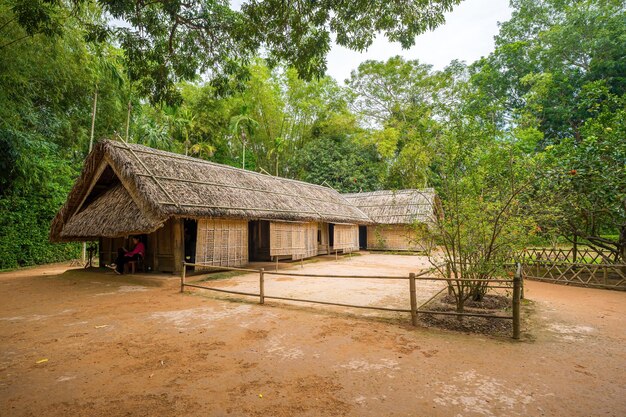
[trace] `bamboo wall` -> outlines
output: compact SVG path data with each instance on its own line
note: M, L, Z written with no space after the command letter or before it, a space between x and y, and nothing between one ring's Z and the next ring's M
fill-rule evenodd
M317 223L279 222L270 222L270 254L272 257L279 256L292 256L292 259L298 259L311 257L317 255L317 232L318 228Z
M248 264L248 222L245 220L212 219L199 219L197 225L196 260L196 264L204 264L216 266L242 266Z
M423 245L414 230L410 226L404 225L378 225L367 227L367 249L410 251L423 250Z
M342 250L345 254L345 252L358 251L359 247L359 229L358 225L348 224L335 224L334 227L333 250Z

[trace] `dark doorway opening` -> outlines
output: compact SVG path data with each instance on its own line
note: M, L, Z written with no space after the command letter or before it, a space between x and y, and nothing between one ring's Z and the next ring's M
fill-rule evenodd
M249 260L250 262L257 261L271 261L270 250L270 225L269 221L261 220L259 221L250 221L248 224L248 242Z
M197 231L197 221L192 219L184 219L184 261L190 263L195 263L196 259L196 253ZM193 270L193 267L187 267L187 269Z
M359 226L359 248L362 249L367 249L367 227L365 226Z
M329 247L331 251L334 246L334 224L330 223L329 223L328 227L328 231L329 235L328 234Z

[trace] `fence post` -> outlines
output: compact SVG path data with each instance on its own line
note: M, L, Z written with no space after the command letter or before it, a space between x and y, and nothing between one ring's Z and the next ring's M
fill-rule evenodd
M604 284L606 287L608 280L608 269L606 265L604 265L603 268L603 278Z
M520 263L520 272L519 276L520 280L520 286L521 288L520 293L520 297L522 300L527 297L524 297L524 285L525 287L524 280L524 264Z
M452 295L453 294L453 290L452 285L450 280L451 278L451 270L450 261L447 261L446 264L446 276L448 280L447 282L448 286L448 295Z
M264 304L264 268L261 268L259 272L260 274L260 293L259 291L260 299L260 304Z
M185 262L183 262L182 269L181 279L181 283L180 292L183 293L184 291L185 282L186 274L186 266Z
M417 309L416 290L415 277L415 273L410 273L409 276L410 295L411 313L412 326L417 326Z
M521 281L521 264L518 262L516 272L513 279L513 298L512 302L513 324L513 339L520 339L520 303Z

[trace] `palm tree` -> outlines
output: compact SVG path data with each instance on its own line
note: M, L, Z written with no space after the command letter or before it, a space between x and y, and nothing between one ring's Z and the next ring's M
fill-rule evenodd
M230 121L230 130L234 137L240 138L243 147L242 168L245 169L245 153L247 140L247 136L251 137L255 129L258 128L259 124L258 122L249 116L241 114L243 115L233 116Z

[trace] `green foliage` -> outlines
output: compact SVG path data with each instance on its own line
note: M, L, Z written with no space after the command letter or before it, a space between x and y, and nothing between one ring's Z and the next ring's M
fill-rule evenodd
M2 2L0 15L7 19L0 33L0 100L0 210L0 269L64 260L77 255L77 245L51 245L48 241L50 222L65 200L88 148L91 106L96 83L100 89L96 137L107 134L123 126L124 114L123 98L125 94L120 69L119 56L111 46L92 50L83 40L84 32L76 27L72 20L66 20L62 36L51 38L40 35L13 42L27 35L20 26L12 24L14 17L6 4ZM33 7L45 6L43 2L33 2Z
M11 143L18 157L14 162L12 174L14 178L10 188L6 189L0 197L0 212L2 216L0 223L0 269L14 268L20 266L59 261L78 256L78 246L74 244L62 245L52 245L48 243L48 234L51 220L64 201L73 179L77 173L76 168L59 157L57 146L4 129L0 131L0 138Z
M498 275L494 266L527 241L561 242L563 237L607 249L626 260L625 148L626 34L623 3L616 0L515 0L512 19L502 24L493 53L468 66L456 60L440 72L423 63L394 57L384 62L366 61L352 72L345 88L323 74L332 34L339 44L359 51L370 46L376 32L410 47L415 35L442 22L443 13L460 1L421 2L408 8L404 1L298 2L271 0L245 3L238 11L222 0L161 1L107 0L50 1L0 0L0 214L0 268L57 260L76 255L76 245L54 246L45 243L50 221L62 203L88 150L92 103L98 89L95 139L125 132L128 103L132 104L129 141L240 167L250 169L331 186L342 191L436 187L444 211L433 231L459 276L479 278ZM480 284L457 289L458 300L483 295ZM265 60L255 57L263 49Z
M383 167L374 146L370 145L363 145L353 139L344 129L342 115L319 123L314 130L314 140L305 145L297 156L298 164L301 170L298 176L302 180L317 184L325 183L340 192L351 192L375 190L379 188Z
M84 24L85 38L101 42L113 36L122 45L130 78L136 82L139 93L155 103L166 102L171 105L180 103L181 97L177 84L181 80L195 80L200 73L212 72L214 85L221 93L228 89L230 75L243 82L248 76L246 66L260 50L266 51L271 66L283 62L296 69L301 78L309 80L322 76L326 69L326 55L330 49L332 34L338 44L356 50L363 50L371 45L376 35L381 32L389 39L399 43L405 48L412 46L417 35L444 22L444 14L462 0L440 0L436 2L417 2L409 7L401 0L328 1L324 2L299 1L295 4L278 0L245 2L239 11L232 9L228 1L220 0L178 0L149 2L124 0L75 0L70 2L54 0L7 0L20 25L31 35L42 34L50 36L62 34L69 15L78 9L99 7L115 19L126 22L124 26L115 26L115 21L89 21Z

